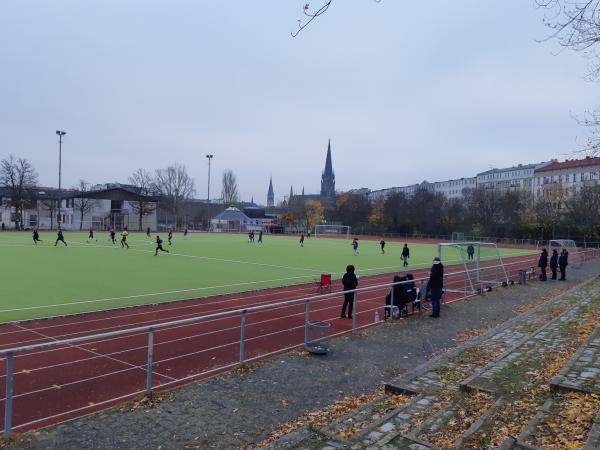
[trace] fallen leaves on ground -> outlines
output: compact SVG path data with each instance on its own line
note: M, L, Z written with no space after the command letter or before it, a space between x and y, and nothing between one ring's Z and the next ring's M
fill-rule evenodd
M240 447L240 450L254 450L266 447L282 437L303 427L309 427L318 429L326 426L338 419L357 410L368 403L380 399L387 408L394 409L409 401L411 397L404 395L386 395L379 389L373 393L356 396L346 396L319 410L311 412L299 417L294 420L280 424L270 433L268 438L258 443ZM369 423L355 424L349 427L340 434L340 437L345 438L349 437L362 429L360 425L365 426Z
M150 395L145 395L137 398L120 406L119 410L123 412L130 411L135 411L154 408L165 402L171 402L174 398L174 392L170 391L168 392L155 392Z
M542 418L533 435L530 443L544 449L555 450L567 449L574 450L582 448L586 441L588 433L595 419L600 407L600 396L595 394L588 394L581 392L569 392L558 395L550 412Z
M457 337L457 342L462 343L472 339L482 334L497 326L493 323L481 328L468 328L463 330Z
M476 392L469 394L463 394L458 397L452 407L452 415L445 425L433 432L425 433L419 435L420 438L436 445L441 449L452 449L458 437L463 433L486 411L490 408L494 400L492 395L481 392Z

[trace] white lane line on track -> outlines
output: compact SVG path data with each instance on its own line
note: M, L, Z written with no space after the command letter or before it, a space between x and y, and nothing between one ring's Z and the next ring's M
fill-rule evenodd
M95 359L147 348L144 346L125 349L120 351L106 354L99 354L94 358L89 358L36 368L28 371L27 374L37 371L49 369L91 360ZM155 360L154 365L192 356L237 344L239 345L239 341L233 341L193 352L159 360ZM179 338L155 344L155 347L181 341L239 329L238 326L206 332L183 338ZM249 323L246 327L255 326L261 326L269 322L278 321L295 317L304 317L305 311L303 311L285 316L277 317L257 322ZM279 334L286 332L292 332L297 329L304 328L304 324L290 328L273 331L247 339L248 342ZM312 314L333 309L339 310L339 301L338 304L312 310ZM82 380L81 382L87 381L105 376L109 376L123 372L123 369L115 372L111 372ZM53 389L53 387L23 393L19 396L24 396ZM380 297L373 297L362 299L360 303L369 303ZM376 308L360 311L357 314L362 314L380 309L381 305ZM336 313L332 318L323 319L326 321L331 322L335 320L340 320ZM132 367L145 371L145 366L139 366L131 365ZM78 381L68 383L61 385L61 387L77 383ZM16 372L15 376L24 374L20 372ZM214 319L214 321L222 320L227 318ZM0 379L5 378L5 375L0 375ZM175 377L171 381L178 381ZM155 369L154 373L158 373Z
M91 349L86 349L81 346L73 344L69 344L68 347L74 349L80 350L84 352L92 354L98 357L104 358L130 367L131 368L141 368L135 365L97 352ZM24 328L24 330L32 332L39 335L47 340L55 341L59 340L55 338L36 331L28 330ZM174 380L174 378L155 371L152 372L169 379ZM144 374L146 371L144 368Z

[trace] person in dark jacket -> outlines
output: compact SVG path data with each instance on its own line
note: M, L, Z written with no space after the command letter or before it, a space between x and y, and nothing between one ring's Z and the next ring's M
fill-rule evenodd
M405 288L403 284L400 284L406 279L398 275L394 275L393 280L393 285L386 297L386 305L391 305L401 308L401 303L404 296L404 292ZM390 316L389 315L390 309L386 307L386 317Z
M403 249L402 250L401 258L403 261L403 267L407 267L408 265L408 260L410 256L410 251L408 246L405 242Z
M380 241L380 245L382 254L385 254L385 247L386 243L382 238Z
M543 248L538 262L538 266L541 270L540 279L542 281L547 281L546 269L548 265L548 256L547 249Z
M355 267L352 265L348 265L346 268L346 272L342 278L342 282L344 290L344 301L341 313L341 318L352 318L354 298L355 292L346 292L356 289L358 284L358 280L355 274ZM348 314L346 317L346 310L348 307Z
M431 295L432 311L431 317L440 317L440 302L443 290L443 283L444 269L439 257L435 257L431 269L428 284L428 289Z
M566 268L568 264L568 252L567 250L563 248L559 257L558 258L558 264L560 271L561 275L560 280L565 282L566 278Z
M557 280L557 275L558 261L559 257L557 249L553 249L553 253L550 259L550 267L552 275L551 278L553 280Z
M406 285L406 291L410 302L414 302L417 298L417 291L415 283L413 274L410 273L406 275L407 282Z

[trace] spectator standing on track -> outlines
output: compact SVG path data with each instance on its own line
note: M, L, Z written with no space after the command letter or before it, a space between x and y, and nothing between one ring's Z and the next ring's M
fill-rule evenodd
M548 265L548 255L547 250L543 247L538 263L538 267L541 269L540 278L541 281L547 281L546 269Z
M469 244L467 248L467 250L468 260L472 260L474 259L474 255L475 251L473 244Z
M550 259L550 267L552 275L551 278L553 280L557 280L557 275L558 261L559 257L557 249L553 249L553 253Z
M352 243L352 247L354 252L354 256L357 256L358 254L358 239L356 238L355 237Z
M39 233L37 228L35 228L34 227L32 237L35 245L36 243L36 246L38 242L42 242L39 238Z
M305 237L304 232L303 234L302 232L300 239L299 243L302 248L304 243Z
M342 281L344 292L344 301L341 313L341 318L352 318L354 298L355 294L354 292L346 292L348 291L352 291L357 288L358 280L355 274L355 267L352 265L348 265L346 268L346 272L343 277ZM348 314L346 315L346 309Z
M123 231L121 233L121 242L122 248L126 248L129 249L129 246L127 242L127 237L129 233L128 232L127 227L125 227Z
M113 227L111 227L110 230L110 238L113 244L116 244L116 240L115 237L116 233Z
M163 241L162 240L157 234L156 239L156 245L157 245L154 256L157 256L159 250L163 252L165 252L169 253L169 250L165 250L162 246Z
M431 317L437 318L440 317L440 302L443 291L443 282L444 268L439 257L435 257L431 268L430 275L427 287L431 295L432 311Z
M567 250L563 248L559 257L558 258L558 263L561 275L560 280L565 282L566 278L566 268L568 264L568 252Z
M408 260L410 256L410 251L408 246L405 242L403 249L402 250L401 258L403 261L403 267L407 267L408 265Z
M380 241L380 245L382 254L385 254L385 247L386 243L382 238Z
M64 239L64 237L63 232L61 228L59 228L57 234L57 238L55 244L56 247L58 243L58 242L62 242L66 247L68 245Z

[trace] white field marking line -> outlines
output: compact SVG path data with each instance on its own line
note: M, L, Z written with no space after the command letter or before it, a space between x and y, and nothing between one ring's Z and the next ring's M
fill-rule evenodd
M133 326L131 324L120 325L90 330L83 332L77 332L61 334L51 339L64 338L80 334L87 335L91 332L96 332L104 330L113 330ZM343 291L334 291L330 296L312 301L313 304L334 299ZM123 336L122 336L95 341L92 343L81 345L94 345L115 340L123 339ZM174 316L169 319L182 319L188 317L194 317L198 313L190 313ZM165 330L171 330L195 326L199 323L186 324L174 326ZM280 305L269 310L269 312L296 306L302 306L301 303L296 305ZM271 301L261 302L251 303L245 306L247 308L258 306L269 305ZM24 354L23 357L57 350L61 349L49 349ZM226 320L236 316L230 316L209 320L202 323L218 322L220 320ZM147 323L153 324L155 320L138 321L134 326L140 326ZM203 314L209 314L225 310L218 308L212 310L204 311ZM132 337L147 334L142 332L140 333L133 333L127 337ZM263 313L263 311L257 312L249 312L248 316L255 314ZM303 296L289 299L290 300L301 300ZM36 340L21 341L24 342L36 342ZM8 344L14 347L15 343ZM14 356L19 358L19 355ZM218 302L213 303L218 304Z
M222 305L225 301L230 302L237 301L249 298L247 293L253 291L243 291L238 293L226 294L218 294L199 298L193 297L169 301L159 303L162 304L177 303L181 302L183 305L172 308L161 309L160 311L149 311L129 313L95 319L79 321L68 323L32 328L31 329L45 330L58 327L67 327L95 322L125 318L143 315L153 314L184 309L197 308L207 305L218 304ZM306 290L314 290L313 284L301 289L295 288L293 284L284 290L280 290L281 288L267 288L264 295L252 295L252 298L259 298L282 294L302 292ZM22 332L20 331L10 331L0 332L0 336L3 336ZM232 298L220 299L212 299L216 296L232 296ZM93 312L104 312L111 311L111 309L94 311L85 314L91 316ZM137 306L141 307L150 307L160 305L158 304L146 304ZM11 325L22 323L18 321L13 322L7 322L1 325ZM197 300L202 303L190 304L192 300ZM115 309L127 311L121 307ZM298 287L303 285L294 285ZM183 303L189 303L184 306ZM57 317L65 317L63 316L54 316ZM29 319L29 321L37 319Z
M372 282L374 282L376 278L380 278L376 276L374 276L369 280ZM455 274L453 275L462 275L459 273ZM464 277L463 280L461 281L464 281ZM74 334L76 334L75 332ZM34 340L33 342L35 342ZM50 351L52 351L51 349ZM509 270L510 272L510 269ZM368 285L367 286L368 288Z
M267 280L252 281L225 285L220 285L185 289L159 292L115 297L89 300L76 301L65 303L47 305L31 306L27 307L6 309L0 310L1 313L15 312L50 308L59 307L102 302L118 300L124 300L145 297L176 294L190 292L195 292L209 290L235 287L265 283L269 283L297 279L311 277L308 275L302 275L304 276L291 277Z
M319 269L297 267L277 265L266 263L260 263L251 261L237 260L221 258L187 254L170 252L169 255L190 258L209 261L213 261L237 264L251 265L274 268L284 269L288 269L296 271L309 271L316 274L318 272L320 273ZM74 244L79 245L83 248L115 249L115 247L106 245L77 243ZM134 248L125 249L125 251L149 254L153 254L153 250L142 250ZM120 247L116 247L118 250Z
M228 285L205 287L154 293L138 294L127 296L79 301L48 305L41 305L19 308L0 310L0 313L15 312L54 308L64 306L68 306L118 300L123 300L156 296L163 295L167 295L213 289L217 289L233 287L242 285L262 283L283 281L308 277L308 275L304 276L292 277L281 279L239 283ZM198 256L181 254L173 254L175 255L193 258L207 259L238 263L243 263L261 265L266 265L262 263L255 263ZM372 268L367 268L362 271L385 270L398 267L396 266L388 266L390 267ZM91 248L102 248L115 249L114 246L91 244ZM285 266L267 265L271 267L286 268L297 270L313 270L311 269L302 269ZM131 249L128 250L146 253L152 253L151 251ZM78 243L82 248L90 248L90 244ZM429 266L426 262L425 264L416 264L412 267ZM456 259L446 261L449 263L463 261ZM336 272L330 271L334 274L340 274ZM496 258L491 255L490 259ZM310 276L317 276L317 273ZM514 254L523 254L519 252Z
M107 356L118 355L134 351L145 350L146 346L128 348L107 354L97 354L98 356L60 363L54 365L44 366L28 370L28 374L33 372L93 360ZM226 333L234 330L238 330L240 326L232 326L232 327L209 331L193 335L161 342L155 344L155 348L161 345L167 345L182 341L200 338L220 333ZM303 310L300 312L281 316L246 324L246 328L262 326L270 322L288 320L293 317L301 317L305 314ZM310 313L317 313L333 309L339 310L339 302L334 305L328 305L324 307L316 309L312 309ZM284 329L255 337L244 340L249 341L295 329L299 327L294 327L290 329ZM368 298L361 298L359 302L372 302L381 298L375 295ZM205 322L203 323L207 323L230 319L232 317L227 317ZM155 364L179 358L179 356L164 360L154 361ZM111 339L100 341L96 341L87 345L98 345ZM183 326L179 326L159 331L170 331ZM22 355L24 357L31 356L35 354L33 353ZM332 319L325 320L334 320L339 318L335 315ZM0 379L5 378L6 374L0 375ZM144 335L144 333L139 333L131 336ZM202 351L207 351L218 347L205 349ZM300 304L298 305L287 305L290 306L304 306ZM21 372L17 372L15 375L23 374ZM63 351L67 349L63 348L58 350ZM133 366L140 368L146 366ZM234 342L239 344L239 340ZM322 299L326 301L331 299ZM43 353L43 351L34 353ZM227 346L232 345L230 342Z
M55 336L62 339L70 336L83 335L88 335L93 332L97 332L105 330L114 330L121 329L125 327L140 326L147 323L154 323L154 319L120 325L114 325L107 327L98 328L81 332L66 333ZM251 308L256 306L269 305L272 301L261 301L245 304L242 308ZM332 291L328 296L318 300L312 300L315 302L328 300L334 298L343 291ZM195 312L173 316L169 319L176 319L196 316L199 313ZM227 309L219 308L201 312L203 314L209 314L222 311L226 313ZM363 287L369 287L373 285L377 285L376 279L369 279L370 283ZM273 311L295 305L283 305L270 309ZM220 301L209 302L208 306L222 304ZM288 299L289 300L300 300L304 297L301 294L300 296ZM60 327L64 325L57 325L49 327L37 328L45 330L54 327ZM195 324L184 324L183 327L197 325ZM37 340L27 340L22 342L34 342ZM4 334L16 333L18 331L12 331ZM14 348L15 342L8 344ZM112 338L110 339L122 339L122 337ZM80 323L75 323L72 325L80 325ZM168 329L180 328L179 326ZM236 308L231 310L234 311L240 308ZM94 341L96 342L105 342L104 341ZM275 301L281 301L276 298ZM254 314L253 311L248 314ZM30 330L22 327L25 330ZM135 333L130 336L135 336ZM163 318L163 321L167 319Z
M368 280L371 282L375 282L376 279L385 277L382 275L380 276L374 275ZM35 342L35 340L29 340L27 341L21 341L24 342ZM182 317L189 317L187 316L192 315L194 314L190 314L181 316ZM455 273L457 274L452 274L455 275L463 275L462 273ZM464 275L463 278L463 279L458 281L464 281ZM258 304L254 304L250 306L255 306ZM337 291L334 291L333 295ZM14 332L8 332L11 333L16 333ZM79 334L77 333L71 333L74 334ZM269 302L265 303L263 304L269 304L267 303ZM66 335L61 335L64 336L68 336ZM508 270L510 271L510 267ZM368 288L369 284L367 284ZM101 320L103 319L99 319L97 320ZM62 325L58 325L56 326L60 326ZM109 330L112 328L108 328ZM513 263L516 264L517 262ZM309 287L306 288L310 288L310 285ZM213 302L216 303L218 302Z
M299 288L301 285L289 286L289 289L281 290L281 288L275 288L266 290L264 294L250 296L246 295L237 296L225 299L214 299L214 301L204 301L201 303L183 305L187 300L207 300L212 298L212 296L206 297L199 299L194 298L177 300L165 303L182 302L181 306L161 310L160 312L176 311L177 310L195 308L202 306L210 306L216 304L223 305L223 300L230 302L253 298L260 298L289 293L290 292L294 294L308 290L314 290L314 286L310 283L307 287ZM160 311L146 311L138 313L126 314L83 321L86 324L135 316L139 316L155 314ZM44 327L31 328L26 330L47 330L53 328L57 328L81 325L82 321L72 322L72 323L52 325ZM388 274L368 276L368 283L365 287L373 284L377 284L378 280L388 278ZM21 333L20 330L1 332L0 336L5 336L10 334ZM255 303L247 305L247 307L271 303L267 301L263 303ZM187 317L195 314L184 314L179 317ZM220 309L208 311L209 313L224 310ZM35 340L17 341L20 342L35 342ZM337 291L332 291L331 295L341 292L341 290ZM17 324L21 322L8 322L6 324ZM141 307L146 306L157 306L155 305L141 305ZM123 326L119 325L115 328L120 328ZM224 295L234 295L232 294L221 294ZM15 342L9 345L14 346ZM101 310L105 312L111 310ZM136 324L146 322L136 322ZM204 310L203 314L208 313ZM303 298L301 296L296 298Z
M68 347L70 348L82 350L84 352L95 355L97 357L105 358L114 362L120 363L133 368L140 368L135 365L128 362L124 361L102 354L91 349L87 349L75 344L69 344ZM33 332L39 335L48 340L58 341L58 339L52 337L36 331ZM163 377L173 379L173 378L158 372L154 372Z
M126 296L113 297L97 299L77 301L47 305L41 305L0 310L0 313L17 312L32 310L46 309L59 307L102 302L118 300L124 300L164 295L169 295L190 292L196 292L206 290L228 288L249 285L254 285L262 283L269 283L304 278L313 277L319 274L308 275L267 280L254 281L224 285L220 285L187 289L167 291L154 293L137 294ZM364 271L381 270L393 268L397 268L397 266L390 266L380 268L364 269ZM426 264L416 264L412 267L424 266L423 269L429 265L427 262ZM462 260L448 260L449 263L456 262ZM335 272L330 272L335 274Z

